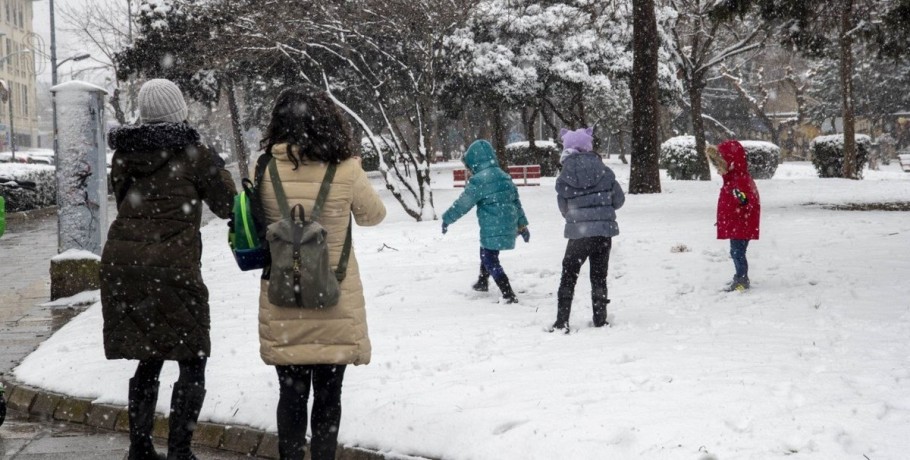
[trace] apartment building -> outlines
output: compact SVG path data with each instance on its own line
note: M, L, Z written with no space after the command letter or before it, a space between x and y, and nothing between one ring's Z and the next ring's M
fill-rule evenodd
M36 58L41 49L31 49L38 46L33 31L33 0L0 0L0 80L5 81L10 92L9 101L0 108L0 151L8 151L10 147L10 119L12 115L12 123L17 149L21 148L38 147L38 112L36 92Z

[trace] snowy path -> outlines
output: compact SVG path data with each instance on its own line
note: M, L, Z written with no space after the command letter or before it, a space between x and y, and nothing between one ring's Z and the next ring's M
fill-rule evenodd
M910 175L893 168L867 172L865 181L817 180L807 164L784 164L774 180L759 182L763 205L762 239L750 245L749 258L754 289L744 294L719 292L732 273L726 242L714 240L714 208L719 182L665 182L662 195L631 196L618 216L622 234L614 240L609 279L611 328L592 329L586 267L578 284L571 322L580 331L568 336L542 332L555 319L555 296L565 242L550 179L519 191L531 223L532 241L502 255L503 264L520 294L520 305L500 305L496 293L480 294L469 290L478 270L476 219L471 214L441 236L438 222L414 223L388 198L390 216L381 227L355 230L355 245L365 281L374 354L372 364L347 371L341 442L390 452L447 459L480 459L725 458L901 459L910 448L910 354L907 343L910 332L910 223L907 212L843 212L803 204L910 200ZM274 371L259 361L256 322L257 274L237 272L225 244L222 225L205 228L205 274L212 296L214 354L207 372L210 390L201 418L273 430L277 394ZM15 374L22 382L123 405L133 364L105 361L101 347L99 307L95 306L69 324L23 363ZM438 174L435 197L439 214L458 196L445 173ZM176 378L175 366L165 368L165 386ZM628 177L628 167L611 163L620 178ZM165 388L158 410L167 405ZM683 244L689 251L670 251Z

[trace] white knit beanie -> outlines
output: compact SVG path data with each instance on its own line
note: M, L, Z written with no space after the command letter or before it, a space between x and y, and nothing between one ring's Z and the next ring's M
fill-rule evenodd
M188 116L187 106L181 91L177 85L168 79L153 79L144 83L139 92L138 100L141 123L157 123L166 122L179 123L185 121Z

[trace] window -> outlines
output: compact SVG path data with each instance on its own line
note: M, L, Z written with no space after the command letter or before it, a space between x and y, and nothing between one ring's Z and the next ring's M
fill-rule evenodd
M22 112L23 116L27 118L29 115L29 106L28 89L27 85L21 85L22 95Z
M6 13L5 18L7 23L10 23L12 16L11 17L10 6L10 1L12 0L7 0L5 3L5 9Z

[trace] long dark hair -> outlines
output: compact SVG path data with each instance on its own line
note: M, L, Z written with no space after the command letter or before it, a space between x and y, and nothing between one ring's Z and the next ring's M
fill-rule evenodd
M303 157L324 162L339 163L355 155L351 127L339 109L325 92L304 86L295 86L284 90L280 93L271 112L271 118L260 145L269 155L274 144L288 143L288 156L296 170Z

